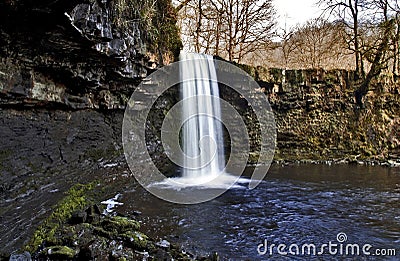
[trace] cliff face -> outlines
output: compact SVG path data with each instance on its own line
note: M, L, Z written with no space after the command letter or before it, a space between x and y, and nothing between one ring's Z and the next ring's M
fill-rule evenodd
M127 0L40 0L36 1L10 0L0 2L0 207L0 252L10 253L25 244L35 228L71 185L98 180L106 182L121 179L125 185L133 180L125 170L121 142L121 131L123 111L125 104L139 82L169 57L173 58L180 45L170 0L159 0L153 7L145 4L151 1ZM115 190L102 190L109 196L122 186L115 184ZM165 29L161 36L157 29Z
M61 109L68 111L87 109L123 109L132 92L140 81L157 67L157 63L164 60L160 53L176 53L180 46L170 1L158 1L156 6L146 6L147 1L95 0L22 1L11 0L0 2L0 107L16 109L31 108ZM362 109L355 103L354 90L351 84L352 73L340 70L327 72L322 70L290 71L248 67L244 66L245 70L257 80L265 91L276 114L278 133L278 143L277 158L290 159L332 159L336 158L367 159L397 159L399 152L399 84L389 78L378 79L367 96ZM160 57L152 61L150 57ZM50 115L48 121L55 120Z
M300 71L292 70L285 71L274 69L244 67L244 69L254 76L267 95L276 117L278 136L276 159L295 160L325 160L350 162L373 161L387 161L392 165L399 165L400 155L400 83L388 76L382 76L374 81L364 101L364 106L360 108L355 99L355 87L351 85L353 77L352 72L340 70L327 71L321 70L304 70Z
M108 1L92 0L70 1L66 0L50 1L45 0L35 1L22 1L12 0L0 2L0 103L1 107L18 105L29 106L49 106L73 109L96 108L123 108L134 88L149 72L156 68L157 64L149 59L152 53L172 53L179 49L179 40L168 40L165 45L158 35L151 30L161 25L173 28L162 35L167 39L177 38L177 30L174 24L173 11L167 12L171 5L169 1L162 1L151 10L138 0L125 1L115 0ZM149 16L150 11L154 13L167 13L161 18Z

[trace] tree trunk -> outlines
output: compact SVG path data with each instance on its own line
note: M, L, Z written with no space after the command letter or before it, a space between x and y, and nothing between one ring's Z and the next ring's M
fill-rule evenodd
M368 92L371 81L380 74L383 68L382 64L382 59L387 51L389 46L390 39L391 33L393 29L394 24L394 18L384 23L385 30L384 31L384 35L381 42L378 47L375 57L370 70L363 81L360 86L355 92L356 103L361 107L363 106L363 99Z
M400 31L399 22L397 18L396 17L395 31L395 35L393 41L394 46L393 47L393 67L392 72L394 76L398 76L399 74L399 66L400 58L399 60L400 48L399 44L400 38Z
M201 47L200 44L200 33L202 25L202 0L199 0L198 3L198 7L199 13L197 26L196 31L196 41L195 46L196 52L200 52Z
M362 72L362 58L360 50L359 40L358 31L358 20L356 17L354 20L353 34L354 32L354 42L355 56L356 62L355 60L356 65L355 72L356 70L355 79L356 80L362 79L361 78L363 73Z

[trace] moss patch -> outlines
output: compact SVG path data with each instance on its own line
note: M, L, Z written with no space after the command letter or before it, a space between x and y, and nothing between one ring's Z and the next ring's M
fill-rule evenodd
M106 228L105 229L114 233L122 233L133 230L139 230L140 226L140 225L137 221L126 218L124 217L116 216L114 217L106 218L102 223L102 227Z
M117 0L114 4L114 9L113 20L117 27L123 30L128 30L132 25L132 21L138 22L143 31L151 44L148 48L150 52L158 55L160 53L170 59L176 59L182 46L179 30L176 24L177 22L177 13L170 0L161 0L157 1L149 0L145 0L141 1L137 0Z
M66 246L54 246L46 248L40 253L46 255L51 258L54 259L59 259L63 260L68 259L73 259L75 255L76 254L74 250Z
M88 192L94 189L96 182L93 182L85 185L79 184L74 185L66 194L66 197L59 202L52 213L37 229L34 233L32 238L23 249L32 253L36 251L40 245L44 242L48 242L50 244L57 244L57 240L54 236L56 231L62 223L71 217L72 213L78 210L82 209L90 203L86 196Z
M129 246L130 244L132 248L143 250L141 249L146 249L149 242L148 239L148 237L144 234L140 232L136 231L129 231L121 235L122 238L125 242L129 242Z

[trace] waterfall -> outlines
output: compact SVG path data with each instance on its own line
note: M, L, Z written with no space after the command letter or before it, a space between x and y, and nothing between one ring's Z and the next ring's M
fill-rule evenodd
M166 141L174 141L166 146L171 149L169 152L173 159L177 159L177 164L181 166L181 176L168 178L152 183L148 187L160 194L164 198L171 198L173 194L162 190L166 189L172 189L176 190L189 189L190 194L177 194L177 198L169 199L173 202L197 203L206 201L221 194L226 190L232 188L243 188L238 184L248 183L248 179L240 179L240 173L233 174L227 173L225 158L222 119L223 114L234 112L227 110L227 103L220 99L216 63L213 56L202 54L180 52L179 75L181 101L171 109L172 113L167 115L167 126L180 127L172 131L166 128L164 132L167 137ZM237 114L230 123L240 125L237 121L242 119ZM193 188L204 189L213 189L206 192L200 190L196 192ZM174 112L175 108L179 113Z
M123 129L124 153L130 168L136 168L138 162L149 167L132 171L139 183L154 195L165 200L176 203L193 204L207 201L217 197L230 189L242 189L246 183L254 187L261 182L266 173L263 165L256 165L251 179L240 176L245 173L250 151L249 126L246 126L246 119L253 120L253 115L241 115L241 111L251 108L255 114L253 127L259 127L261 135L255 130L260 147L255 156L259 156L259 163L272 161L275 142L273 113L262 90L250 76L237 67L208 55L181 52L180 61L159 69L144 80L136 89L130 99L124 116ZM224 92L232 93L232 98L237 98L237 102L233 100L226 101L220 98L219 86L224 86ZM170 97L176 93L176 87L180 88L180 101L175 102L177 97ZM272 133L269 139L265 139L264 134ZM229 156L225 157L224 148L226 147ZM243 110L238 107L243 105ZM224 143L225 133L227 137Z
M180 70L181 90L181 96L183 104L183 109L182 141L181 145L183 152L186 156L184 160L183 178L207 182L215 178L224 171L225 164L223 130L221 120L221 113L217 75L213 57L208 55L182 52L180 56L181 64Z

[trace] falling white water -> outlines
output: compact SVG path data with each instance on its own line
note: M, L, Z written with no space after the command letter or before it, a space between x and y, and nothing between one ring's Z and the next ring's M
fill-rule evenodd
M213 57L208 55L192 53L181 53L180 60L185 61L184 66L180 67L181 87L181 93L183 104L182 148L185 155L184 161L183 178L207 182L215 178L223 172L225 165L223 131L221 121L221 112L217 76Z
M198 188L215 189L244 188L236 183L248 183L248 179L242 179L237 176L231 175L225 172L225 161L223 131L221 113L221 105L217 78L217 74L213 57L208 55L182 52L180 58L181 106L181 134L182 172L182 177L168 178L162 181L151 184L147 187L153 187L171 188L177 190L194 187Z

